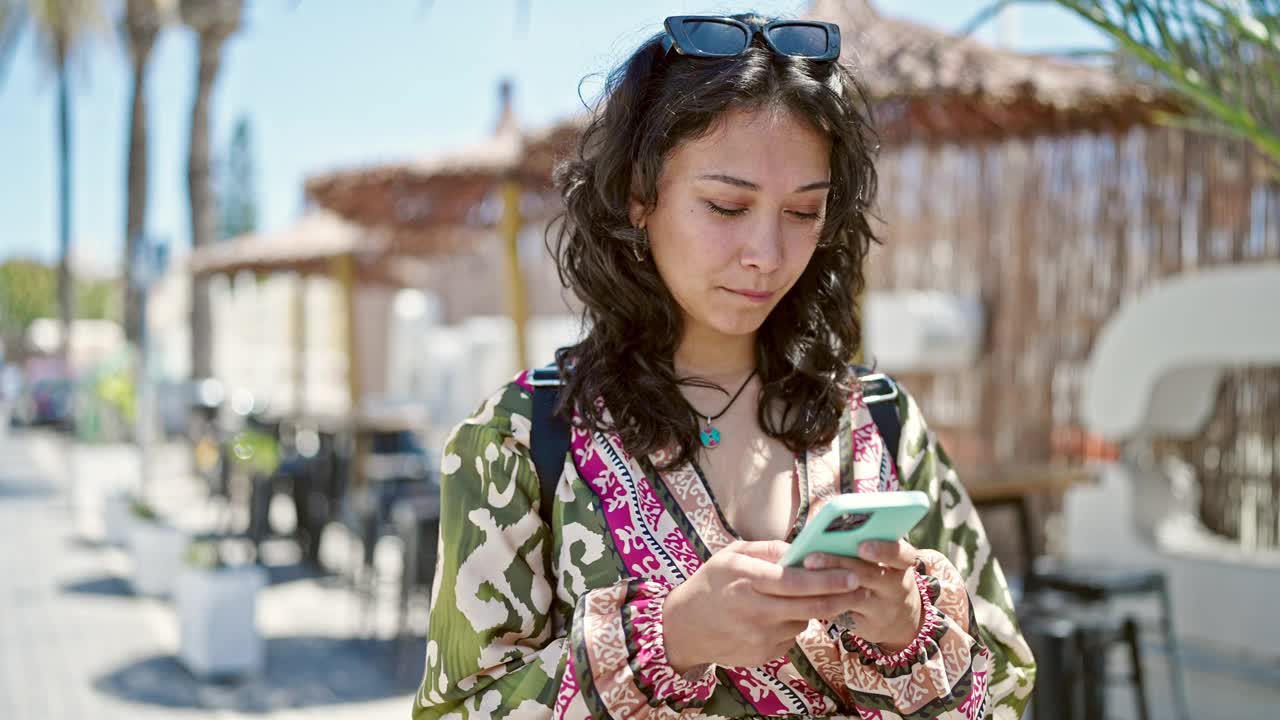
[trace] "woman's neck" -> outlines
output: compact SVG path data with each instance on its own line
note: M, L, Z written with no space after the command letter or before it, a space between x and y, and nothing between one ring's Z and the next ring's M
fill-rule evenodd
M744 376L756 368L755 335L739 336L725 336L720 334L700 333L691 329L685 335L675 353L673 362L677 375L684 377L696 376L716 381L730 380Z

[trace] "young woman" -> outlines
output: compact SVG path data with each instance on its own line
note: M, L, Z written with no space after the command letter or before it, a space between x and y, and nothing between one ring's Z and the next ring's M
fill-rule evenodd
M860 348L855 299L864 286L863 262L873 238L866 218L875 192L874 135L854 72L840 63L838 26L736 16L667 18L666 31L645 43L614 72L574 157L559 172L566 209L555 250L563 280L584 303L589 334L561 356L560 410L573 426L568 456L550 509L542 506L530 445L533 391L525 372L455 430L443 454L441 543L423 680L413 717L809 717L1017 719L1032 688L1034 661L1017 627L1009 593L972 505L909 395L900 395L901 438L897 457L888 457L849 362ZM776 561L817 507L835 493L898 490L925 491L934 506L904 542L862 546L861 558L810 557L803 568L782 568Z

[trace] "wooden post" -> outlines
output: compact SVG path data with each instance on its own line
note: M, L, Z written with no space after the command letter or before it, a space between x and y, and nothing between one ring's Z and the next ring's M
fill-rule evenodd
M518 241L522 222L519 205L521 194L521 186L518 180L508 179L502 184L503 206L503 213L500 225L500 232L504 245L507 263L509 310L515 332L516 353L518 365L516 372L529 368L527 333L528 310L525 283L520 264Z
M359 426L359 415L361 404L360 368L358 360L358 341L356 335L356 309L354 259L350 253L333 258L333 274L339 285L343 303L343 326L345 350L347 358L347 375L350 404L349 416L351 429L353 433L352 487L362 487L364 482L363 451Z
M306 274L298 273L295 278L292 319L293 361L293 385L294 393L293 414L300 419L305 413L306 381L306 352L307 348L306 325L306 292L308 282Z

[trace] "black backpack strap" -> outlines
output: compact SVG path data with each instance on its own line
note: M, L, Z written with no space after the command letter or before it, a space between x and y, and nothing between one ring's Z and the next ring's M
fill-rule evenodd
M874 422L896 467L898 460L902 423L899 414L897 401L900 395L899 388L892 378L886 374L874 372L867 368L855 367L854 370L862 386L863 398L872 416Z
M568 423L555 413L562 381L558 367L554 364L534 370L529 377L529 382L533 389L533 415L531 425L531 454L540 482L540 503L539 512L546 524L551 527L555 492L570 445L570 431Z
M531 432L531 453L540 483L540 515L550 527L555 493L571 443L569 424L555 413L562 379L555 363L532 371L529 382L533 389L533 412ZM863 398L895 464L897 463L901 432L901 423L897 403L900 393L897 385L889 375L873 372L866 368L854 367L855 372L862 386Z

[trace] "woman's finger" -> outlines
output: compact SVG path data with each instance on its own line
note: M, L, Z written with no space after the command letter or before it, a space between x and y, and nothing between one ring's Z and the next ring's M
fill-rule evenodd
M894 567L882 565L870 565L869 569L858 572L863 586L877 595L891 599L901 597L905 586L904 576L908 571Z
M776 565L760 563L753 563L748 571L751 576L753 586L757 592L775 596L794 597L817 596L844 593L858 587L859 579L857 574L847 569L835 568L820 570L809 570L798 568L784 568Z
M870 593L864 588L840 594L793 598L762 596L760 606L756 609L761 617L776 620L802 621L806 622L811 619L829 618L865 602Z
M816 554L807 556L805 566L811 568L841 568L851 572L857 577L859 586L872 588L878 592L886 592L891 593L902 584L903 569L893 568L859 559L825 554Z
M866 561L904 570L913 566L916 559L917 549L905 540L899 540L895 542L871 541L863 542L859 547L859 556Z
M782 566L756 555L739 552L736 557L731 558L728 565L737 575L750 581L752 587L756 592L784 597L822 595L846 592L857 586L856 579L848 570L836 567L821 571ZM770 551L764 551L763 555L768 555Z
M790 544L780 540L771 540L769 541L741 541L733 543L729 548L738 553L776 564L789 548Z

